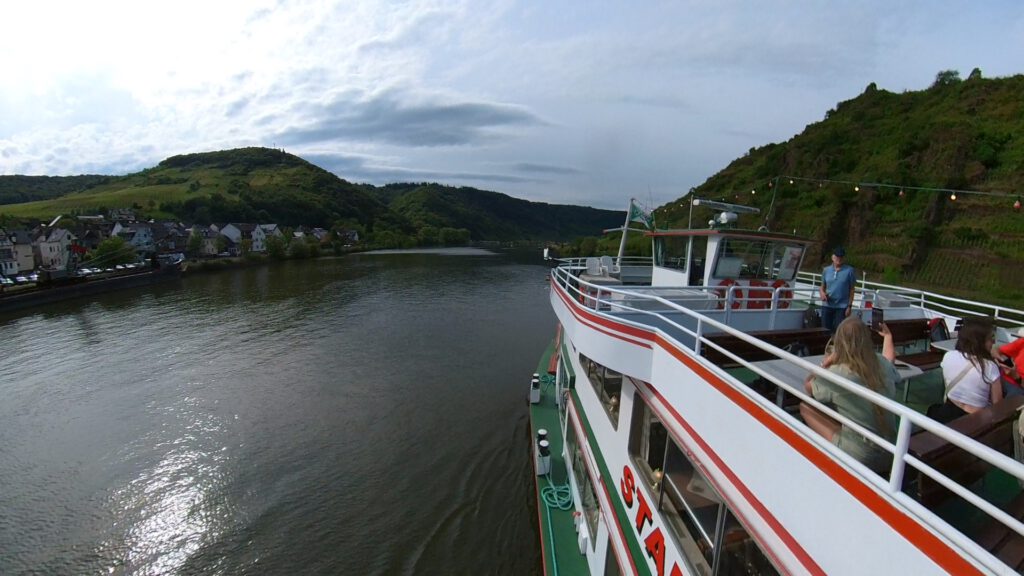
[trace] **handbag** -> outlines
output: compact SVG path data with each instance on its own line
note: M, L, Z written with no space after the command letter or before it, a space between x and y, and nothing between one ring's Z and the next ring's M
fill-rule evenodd
M948 398L949 394L970 370L972 364L968 363L960 373L945 386L942 403L934 404L928 407L926 414L928 417L941 423L946 423L966 414L964 410L957 405L951 402Z

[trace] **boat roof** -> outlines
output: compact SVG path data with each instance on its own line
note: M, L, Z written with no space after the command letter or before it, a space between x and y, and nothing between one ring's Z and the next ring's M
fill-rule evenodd
M703 228L701 229L671 229L647 231L645 235L651 237L692 236L713 236L717 235L724 236L771 240L781 240L806 244L816 243L815 241L805 237L776 232L757 230L749 230L730 228Z

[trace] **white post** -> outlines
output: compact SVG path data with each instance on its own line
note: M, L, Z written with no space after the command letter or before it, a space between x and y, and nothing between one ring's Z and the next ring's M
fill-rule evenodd
M616 261L616 264L621 268L626 243L627 233L629 226L634 199L631 198L627 207L625 222L623 226L622 235Z

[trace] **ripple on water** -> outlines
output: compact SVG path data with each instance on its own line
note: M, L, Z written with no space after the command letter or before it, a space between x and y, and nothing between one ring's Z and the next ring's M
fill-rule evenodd
M180 284L121 294L4 320L0 353L12 368L0 377L0 548L0 573L370 573L531 573L537 569L522 383L553 333L542 266L517 266L504 257L474 253L457 256L430 254L378 255L293 263L186 278Z

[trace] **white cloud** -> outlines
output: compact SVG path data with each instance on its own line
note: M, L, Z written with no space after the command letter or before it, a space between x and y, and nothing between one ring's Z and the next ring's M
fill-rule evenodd
M7 5L0 26L0 107L0 173L68 174L89 171L122 173L153 165L169 155L250 145L285 146L350 180L379 183L406 178L485 187L527 198L617 208L628 196L652 194L656 203L675 198L754 146L789 138L841 100L856 96L870 81L894 91L925 88L940 69L958 68L964 76L977 65L989 76L1019 73L1024 20L1013 2L828 3L728 1L643 4L416 1L183 1L162 5L129 1L65 2L45 1Z

